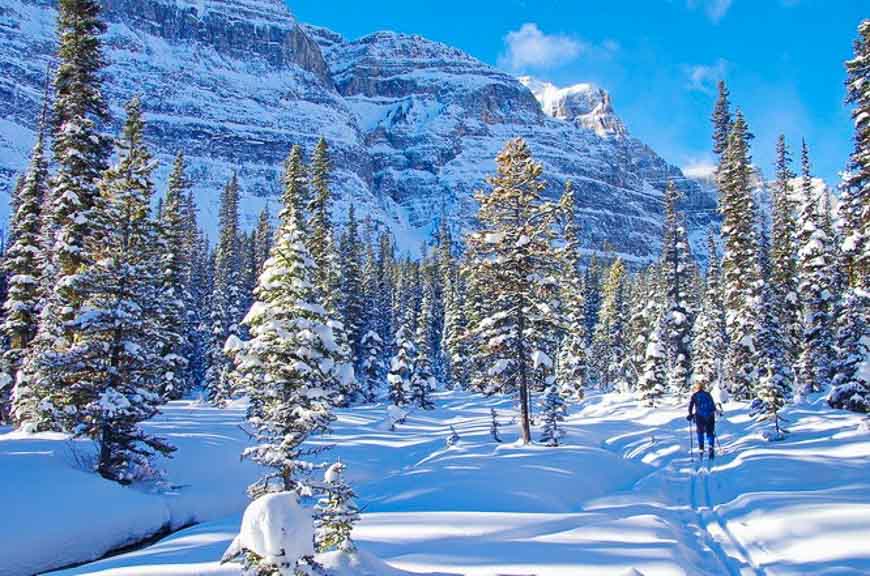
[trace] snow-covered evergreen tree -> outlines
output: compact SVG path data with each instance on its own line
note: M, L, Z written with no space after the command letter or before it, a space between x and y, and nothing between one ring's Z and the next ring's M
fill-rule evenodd
M148 459L156 453L167 454L175 450L161 439L145 433L138 423L155 416L160 399L158 389L167 365L159 352L163 338L159 301L161 289L160 258L157 227L150 217L150 205L154 190L151 175L155 165L143 140L144 128L139 100L135 98L126 106L127 118L122 137L117 144L118 163L106 171L100 184L102 201L99 210L92 210L90 224L94 232L86 241L85 247L94 259L79 274L80 285L87 296L72 322L78 335L70 347L40 358L41 369L64 383L63 389L52 389L40 405L55 412L54 418L77 435L92 438L99 447L97 470L104 478L128 484L149 466Z
M179 151L168 180L168 187L160 216L159 229L159 245L161 252L162 287L159 301L162 338L161 354L166 365L161 391L165 398L178 399L193 386L192 377L190 373L190 359L192 347L189 337L188 306L191 302L191 295L187 292L191 263L191 254L186 239L188 228L184 212L184 201L189 184L185 172L184 155Z
M234 335L227 340L226 347L235 364L234 380L247 391L251 399L248 418L256 443L242 454L267 468L266 473L248 488L253 499L270 492L294 491L303 496L312 494L306 477L313 465L306 459L318 450L303 445L311 435L326 431L333 417L331 395L336 388L337 366L334 360L337 347L325 308L318 300L314 282L316 267L305 244L306 229L295 187L287 186L284 191L279 227L255 293L256 301L243 321L250 334L250 340L243 342Z
M648 339L654 322L657 318L657 312L659 303L655 289L656 285L654 281L658 274L658 266L652 265L645 270L635 274L630 284L628 303L629 319L626 332L628 345L626 355L627 373L629 377L625 391L635 390L643 371Z
M408 402L414 370L414 366L416 355L416 349L413 336L409 328L410 323L409 319L405 319L400 325L395 336L395 354L391 357L387 378L390 401L397 406L402 406Z
M432 322L432 297L429 290L425 290L423 297L415 337L416 356L412 373L410 385L410 402L416 406L427 410L434 409L434 404L431 399L431 394L435 391L436 381L432 367L432 351L430 333L430 329Z
M830 383L833 353L833 306L835 297L832 284L834 262L831 253L831 240L826 233L818 208L818 198L813 189L807 145L804 141L801 154L802 172L802 196L801 229L799 233L799 280L798 293L802 308L803 328L802 347L798 364L799 379L802 392L815 392L827 389Z
M750 399L758 379L757 345L758 320L756 314L760 276L757 258L758 244L755 228L756 219L750 179L752 169L749 147L750 134L742 114L738 109L728 140L728 146L723 155L719 171L720 193L720 209L723 219L722 231L724 250L722 265L723 302L726 312L726 325L729 347L726 358L725 374L729 392L741 399Z
M853 105L852 116L854 123L854 149L850 157L847 171L843 182L839 209L843 240L842 248L850 286L870 290L870 19L864 19L858 27L858 37L854 44L854 57L846 62L847 76L847 90L846 101Z
M187 249L191 255L191 268L187 286L190 302L187 309L188 315L188 333L191 344L190 373L195 387L204 384L208 364L209 322L211 315L211 273L213 269L210 262L208 242L203 233L197 226L195 206L191 192L186 203L185 217L187 225Z
M254 253L255 265L258 277L262 270L267 259L268 259L273 237L273 230L269 210L266 206L260 213L256 230L255 229Z
M771 422L774 428L773 437L781 437L783 433L780 423L781 418L779 414L785 404L786 398L784 392L790 388L790 383L783 381L784 373L773 359L768 359L762 371L757 391L757 398L758 402L757 413L760 420Z
M567 410L565 402L560 393L557 385L554 384L549 386L541 402L541 413L542 429L540 441L547 446L552 447L558 446L563 433L560 424L565 418Z
M555 313L552 279L559 277L559 257L552 243L556 236L554 224L562 212L563 207L543 201L542 166L533 159L526 143L518 138L508 142L497 158L497 174L487 179L492 190L477 195L480 206L478 216L483 230L468 237L473 265L472 272L480 283L487 285L489 304L488 315L474 327L481 350L488 355L488 378L505 391L518 390L521 415L522 442L530 443L529 399L535 368L546 355L547 339L563 322Z
M627 325L626 293L626 272L624 262L618 258L611 264L602 288L603 298L592 346L593 365L597 373L599 386L604 390L623 389L628 387L629 373L628 375L626 331Z
M579 249L573 206L574 202L572 193L567 201L565 233L565 244L562 249L563 267L563 275L560 283L562 307L565 321L564 333L559 346L555 370L555 381L564 398L575 401L582 400L587 382L588 359L587 354L587 341L585 332L582 278L579 271Z
M602 299L602 295L601 286L602 268L594 254L584 272L583 283L583 294L582 299L584 307L584 326L588 347L592 343L598 323Z
M442 339L442 350L449 375L449 381L444 384L461 389L467 389L470 383L470 367L468 345L468 321L466 315L465 282L462 276L457 269L454 274L448 276L444 290L445 297L444 328L444 335Z
M341 305L341 319L345 329L354 364L357 368L362 365L363 357L362 341L367 323L365 312L362 271L362 244L353 205L348 208L348 219L344 234L341 239L339 251L340 256L341 287L343 295L343 301Z
M758 224L759 236L759 268L761 275L758 291L757 312L759 327L757 340L758 346L756 362L761 366L760 382L756 390L754 411L775 423L777 433L779 433L778 413L788 398L792 398L794 378L792 364L787 360L785 347L782 336L783 332L776 304L777 300L771 280L773 269L770 259L771 248L768 239L766 222L762 221Z
M369 330L363 337L361 345L362 351L362 357L361 370L359 378L362 393L365 401L370 402L376 401L383 382L385 381L386 373L384 362L384 345L379 335L373 330Z
M870 357L870 327L867 320L870 307L870 294L860 289L855 289L848 292L840 315L836 348L836 357L834 365L833 387L828 397L828 402L832 407L846 409L858 412L870 413Z
M665 331L664 336L667 340L668 366L668 387L673 393L684 394L688 392L691 373L691 332L694 319L691 309L691 292L692 259L684 225L681 221L677 209L679 193L672 180L668 185L665 194L665 224L663 228L662 257L661 270L665 280L666 294Z
M645 351L643 369L639 379L638 386L642 398L649 406L654 406L662 397L667 390L668 382L668 360L664 342L666 338L667 314L659 308L657 317L651 327L651 331L647 339L647 346Z
M311 178L311 194L307 209L310 215L309 226L310 231L309 248L318 270L317 284L324 294L328 293L329 287L329 245L333 240L331 213L332 194L330 188L331 162L328 144L324 138L320 138L315 148L309 170ZM298 161L301 162L301 153Z
M351 538L351 534L354 526L360 519L360 510L355 501L356 495L343 476L347 466L340 462L336 462L327 469L324 475L322 490L326 493L319 500L315 508L316 515L315 528L316 549L320 552L335 550L346 552L353 552L357 549Z
M795 175L790 167L791 159L784 137L781 134L777 142L775 171L776 179L773 189L772 216L771 272L770 278L773 294L773 307L783 331L781 337L785 361L792 365L796 362L802 334L800 312L797 291L797 223L791 182Z
M36 410L36 400L25 382L19 382L19 370L37 330L39 308L42 291L40 279L48 257L42 240L43 206L48 194L48 166L44 150L45 125L41 125L27 170L16 191L11 223L11 244L3 257L3 271L8 277L8 293L3 305L5 313L1 330L7 341L7 346L2 358L2 377L6 386L0 385L0 422L10 419L18 424L31 420Z
M239 322L244 313L241 306L243 300L241 276L241 249L239 229L239 187L236 175L234 173L223 191L221 198L219 240L215 250L211 299L211 329L208 354L209 364L206 376L206 384L210 400L219 406L224 403L233 395L233 383L231 379L232 363L224 351L224 346L229 336L239 337Z
M23 386L32 399L51 395L55 403L27 417L39 429L61 429L64 423L55 420L53 415L73 412L84 407L76 404L78 399L64 391L63 371L51 369L58 355L64 356L79 338L74 321L86 297L82 273L92 261L92 255L88 250L88 241L97 232L92 222L101 202L98 184L110 153L111 141L100 129L109 119L108 108L102 94L102 73L104 66L101 36L107 27L100 17L100 5L94 0L66 0L59 3L57 20L58 62L54 78L54 131L52 143L56 172L51 182L46 211L42 219L50 258L42 277L43 295L38 328L24 367Z
M717 391L720 398L724 388L724 376L723 372L725 353L728 347L724 305L722 301L720 261L717 252L716 242L711 232L707 241L708 267L706 277L706 286L701 308L693 328L693 380L702 382L708 391Z
M724 80L718 81L718 96L712 116L713 132L713 151L720 160L727 148L729 135L733 121L730 109L729 97L730 93Z
M335 363L338 376L336 393L333 397L338 406L348 406L357 397L358 389L354 367L354 361L343 312L342 307L346 300L343 281L341 255L335 243L335 238L331 237L327 245L327 291L324 298L324 303L329 319L329 324L337 344L337 350L333 359Z

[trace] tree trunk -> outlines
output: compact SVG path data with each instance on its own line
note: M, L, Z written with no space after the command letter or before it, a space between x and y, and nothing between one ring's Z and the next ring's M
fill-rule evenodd
M521 421L521 427L523 444L529 444L531 440L530 427L528 378L526 362L523 346L522 337L524 333L524 316L520 314L518 325L518 331L520 336L518 346L519 350L518 359L519 366L520 388L519 393L520 399Z

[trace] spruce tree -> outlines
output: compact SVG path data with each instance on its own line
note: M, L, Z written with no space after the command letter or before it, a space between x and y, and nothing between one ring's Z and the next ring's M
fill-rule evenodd
M588 359L587 354L587 343L584 320L584 308L582 278L579 271L579 240L577 236L573 194L569 186L566 205L565 244L562 250L563 275L560 284L562 306L565 323L556 361L555 380L563 397L575 401L582 400L587 382Z
M366 402L376 402L382 383L386 376L386 370L384 364L384 345L379 335L373 330L369 330L362 338L362 359L360 375L360 382L361 392Z
M706 285L701 310L693 327L693 380L704 384L707 390L716 392L721 399L724 391L724 376L723 372L725 352L728 348L725 310L722 299L720 262L717 252L716 241L711 231L707 241L708 267L706 277Z
M333 359L336 364L339 377L336 382L337 386L335 398L338 406L348 406L355 398L358 392L354 368L354 360L341 306L346 302L342 272L341 256L332 236L327 245L327 290L324 302L329 319L329 324L333 332L337 346L337 350Z
M758 323L756 313L760 276L758 262L758 242L755 230L756 219L751 187L751 160L749 150L750 135L742 114L738 109L728 140L728 146L723 155L719 176L720 184L720 209L723 219L722 231L724 250L722 265L723 302L726 312L726 327L729 346L725 368L727 387L731 393L741 399L750 399L758 378L756 361Z
M389 370L387 377L390 401L397 406L402 406L408 403L416 355L416 348L413 341L413 337L409 328L410 322L407 317L399 326L394 340L396 350L390 361Z
M158 413L160 381L167 368L159 350L163 339L159 303L161 289L160 258L156 224L150 219L150 205L154 190L151 175L155 165L143 140L144 124L138 97L126 105L127 118L122 136L117 145L118 163L104 173L100 186L102 201L99 209L91 212L93 233L84 245L94 260L78 274L86 297L73 321L77 331L77 339L68 349L40 357L40 369L63 381L63 389L53 389L42 402L43 409L56 411L54 417L77 435L92 438L99 447L97 470L103 477L122 483L134 481L148 465L148 459L155 454L170 454L174 449L161 439L145 433L138 424Z
M723 79L718 82L718 96L712 116L713 132L713 151L720 160L728 146L729 135L733 122L732 116L730 110L729 95L729 91Z
M668 185L665 194L665 211L666 217L663 233L661 269L664 275L666 286L665 338L668 342L668 376L669 388L673 393L684 394L688 392L692 366L690 350L693 318L690 301L691 279L691 255L684 225L681 221L677 209L679 193L672 180Z
M563 434L560 424L565 418L567 411L565 402L560 393L557 385L553 384L548 387L541 403L541 417L543 427L540 440L543 444L549 447L557 447Z
M783 342L780 318L776 305L777 301L771 280L772 268L770 257L771 248L767 236L767 224L763 221L758 224L759 236L759 268L761 275L758 292L757 311L759 326L757 341L756 363L761 367L760 380L752 410L763 418L774 422L776 433L780 434L778 414L787 399L793 395L793 367L786 357L786 348Z
M818 392L826 389L830 383L833 353L833 341L832 318L834 293L832 285L833 265L831 251L831 240L827 235L819 213L819 200L814 191L810 169L808 149L804 141L801 154L802 172L802 196L801 229L799 233L799 276L798 295L802 306L803 328L802 346L798 369L802 392Z
M336 389L337 366L333 359L337 349L325 307L319 302L314 283L316 267L305 243L307 231L296 190L288 185L283 194L279 228L256 290L256 301L243 321L250 334L250 340L242 341L233 334L227 339L226 350L234 360L234 379L251 397L248 420L257 444L245 450L243 455L268 469L248 490L253 499L275 491L294 491L302 496L312 494L306 474L313 468L308 459L319 450L303 444L312 435L325 432L333 418L331 392Z
M190 373L190 359L192 347L189 337L188 306L192 301L188 291L191 262L191 255L186 238L188 231L184 211L185 194L189 185L185 172L184 155L179 151L168 180L168 187L159 222L162 280L162 288L160 296L160 308L163 343L161 351L167 369L164 375L161 393L167 398L178 399L192 387L192 379Z
M602 268L594 254L584 272L583 283L583 294L582 299L584 307L584 325L587 341L587 345L591 345L598 323L598 318L601 306L602 299L601 284Z
M255 229L254 252L254 259L257 276L262 272L265 262L268 258L271 247L273 235L273 231L268 207L265 207L260 213L256 230Z
M853 152L850 156L847 173L843 181L839 212L843 238L842 248L849 287L870 291L870 19L864 19L858 27L858 37L854 44L854 57L846 62L847 76L846 84L847 90L846 101L853 106L852 113L855 128Z
M362 340L367 322L365 315L365 309L362 272L362 245L353 205L348 208L348 222L340 244L340 257L341 287L343 295L343 301L341 305L341 314L352 356L352 360L355 366L361 366L363 354L362 347Z
M210 400L217 405L222 405L233 395L233 384L230 378L233 363L224 351L224 346L229 336L239 336L239 322L243 313L241 306L243 300L241 274L241 249L239 229L239 187L236 175L234 173L225 187L221 198L219 239L215 251L213 271L213 283L211 295L211 328L209 346L209 366L206 375L206 383Z
M667 369L668 365L668 360L664 343L667 327L667 314L660 308L651 327L644 356L643 370L638 382L638 386L642 399L650 406L654 406L662 397L666 391L668 383Z
M773 306L783 333L781 337L785 361L792 366L796 361L802 335L797 285L797 226L791 181L795 176L790 167L791 158L784 138L781 134L777 142L775 167L776 179L773 189L772 216L771 274L770 281L773 292Z
M633 275L629 284L628 297L628 321L626 331L626 339L627 343L626 356L627 373L629 377L627 392L635 389L643 368L647 341L653 319L653 310L655 303L652 278L656 275L657 266L653 264L646 269L638 272Z
M870 298L865 291L858 290L849 290L846 296L843 308L840 314L837 336L833 383L832 389L828 397L828 402L832 407L866 413L870 411L870 381L868 381L867 366L870 361L870 338L868 338L868 311L870 311Z
M602 289L603 298L592 345L593 365L597 373L599 387L605 390L627 389L629 380L627 357L627 336L626 281L627 277L624 262L618 257L609 268Z
M488 315L474 327L480 350L489 356L486 361L488 377L504 391L518 390L521 415L522 442L531 442L529 404L536 366L546 363L547 337L561 326L563 320L555 314L552 280L560 275L559 255L553 245L556 235L555 225L565 206L543 202L542 166L534 160L526 143L518 138L508 142L496 159L497 172L487 180L491 190L477 195L480 206L478 216L483 230L470 236L468 242L472 257L472 273L481 285L487 285Z
M436 382L432 368L432 351L430 333L432 318L432 297L429 289L424 293L415 336L415 342L416 356L410 383L410 402L423 409L434 409L434 404L430 398L435 389Z
M28 168L16 192L11 224L11 244L3 257L3 271L9 278L7 296L3 304L5 315L1 329L8 343L2 359L2 377L7 386L0 386L0 422L10 419L17 424L30 420L35 410L35 399L25 382L19 382L19 372L22 361L28 353L37 330L38 314L42 289L40 278L47 259L41 233L44 203L48 194L48 166L44 151L44 138L45 128L43 124L39 130L36 143L32 151Z
M61 393L65 386L60 371L46 369L55 362L54 354L65 355L80 337L74 321L86 297L81 275L92 260L88 247L89 239L97 232L92 224L101 201L98 186L102 172L106 169L112 141L100 131L110 118L101 88L104 63L101 36L107 27L100 17L100 5L94 0L62 0L57 7L58 62L54 78L54 121L53 154L57 169L51 182L46 212L42 220L50 256L44 276L43 305L40 312L39 327L25 366L27 392L33 399L51 395L58 405L46 406L39 416L31 414L33 424L42 429L59 429L64 425L51 415L78 409L70 395Z
M321 137L316 146L313 155L310 169L311 179L311 197L307 207L310 214L309 228L310 232L309 247L316 264L318 271L317 284L324 293L328 290L329 244L332 240L331 205L332 200L330 187L331 163L327 141ZM301 154L299 159L301 163Z
M320 552L335 550L351 553L357 549L351 538L353 527L360 519L360 510L355 502L356 495L351 487L344 478L346 467L343 463L338 462L329 466L324 475L323 487L325 494L318 502L315 508L316 515L315 528L316 549Z
M75 315L84 297L77 283L77 274L91 261L84 244L92 232L91 215L100 194L97 186L108 159L112 141L99 130L109 119L108 107L103 97L102 84L104 62L101 37L107 27L100 17L101 8L96 0L61 0L58 4L57 29L59 61L54 80L54 113L55 129L53 148L57 171L52 184L50 219L57 230L53 250L58 276L55 283L60 297L65 303L60 315L65 320ZM69 333L68 340L75 339Z

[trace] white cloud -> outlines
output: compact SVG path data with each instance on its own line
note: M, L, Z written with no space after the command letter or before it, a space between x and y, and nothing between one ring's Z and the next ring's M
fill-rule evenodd
M719 59L714 65L695 65L687 67L686 71L687 77L687 88L690 90L711 94L715 91L718 81L724 78L727 67L727 62L723 59Z
M690 9L695 9L698 5L702 6L705 12L712 23L717 24L722 20L729 10L732 4L733 0L687 0L687 4Z
M684 175L689 178L703 179L707 179L712 177L716 169L716 165L711 162L703 161L698 161L689 164L681 168Z
M517 30L509 32L504 38L505 52L500 55L498 61L499 66L508 68L515 71L533 68L551 68L568 62L579 56L586 47L584 43L569 36L556 34L550 35L543 33L535 23L525 23Z

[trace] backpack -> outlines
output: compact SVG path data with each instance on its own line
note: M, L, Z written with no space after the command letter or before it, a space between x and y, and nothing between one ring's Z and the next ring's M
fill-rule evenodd
M711 395L707 391L702 391L697 394L696 401L696 414L704 419L708 419L714 414L716 409L714 401Z

